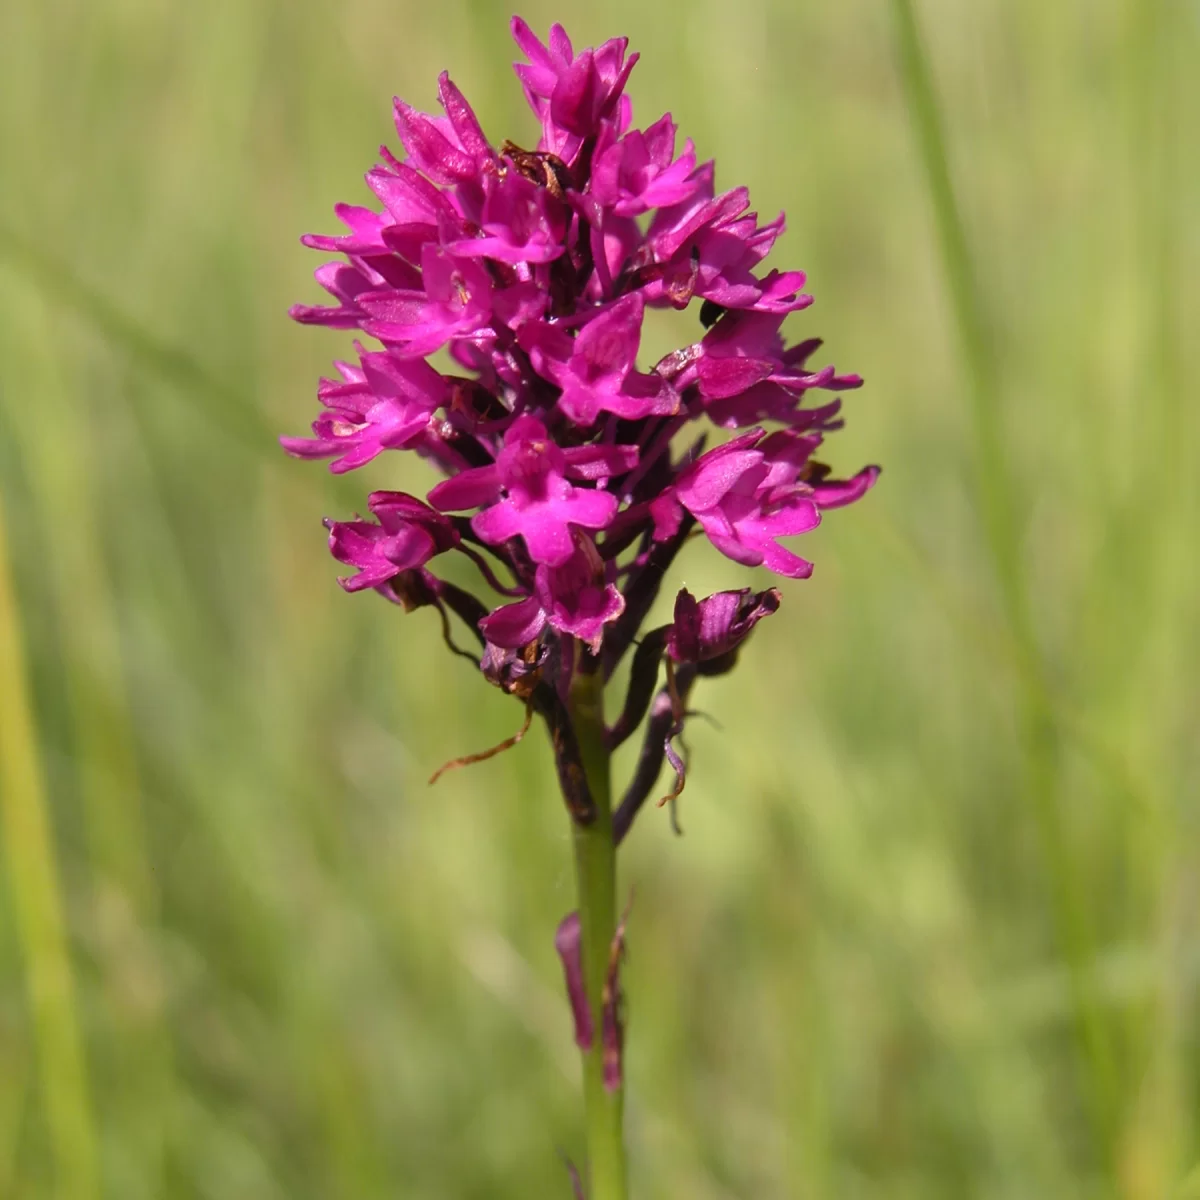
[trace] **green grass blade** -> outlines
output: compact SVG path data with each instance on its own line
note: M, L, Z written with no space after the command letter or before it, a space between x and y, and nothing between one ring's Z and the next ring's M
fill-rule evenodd
M912 0L893 0L899 69L919 148L969 385L972 413L978 496L994 570L1017 652L1024 665L1020 720L1027 765L1026 785L1039 833L1054 900L1059 941L1070 970L1078 1038L1089 1067L1085 1091L1099 1147L1105 1158L1112 1148L1118 1085L1109 1037L1094 994L1092 937L1071 856L1059 795L1059 735L1054 714L1046 699L1049 692L1027 601L1021 557L1019 523L1009 498L1016 494L1001 418L1001 392L995 351L952 178L941 113Z
M36 729L27 688L22 633L9 568L3 509L0 505L0 824L18 934L24 955L29 1007L39 1056L41 1089L49 1131L57 1161L59 1193L65 1200L90 1200L99 1195L96 1139L88 1096L87 1072L75 1005L75 993L52 833L40 762Z

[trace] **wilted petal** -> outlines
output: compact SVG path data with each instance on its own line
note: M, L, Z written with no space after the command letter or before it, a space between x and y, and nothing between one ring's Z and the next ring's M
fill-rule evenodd
M699 601L685 588L678 593L674 613L674 622L667 634L666 645L667 651L676 662L701 662L727 654L745 640L759 620L777 611L782 596L774 587L758 594L748 589L720 592Z

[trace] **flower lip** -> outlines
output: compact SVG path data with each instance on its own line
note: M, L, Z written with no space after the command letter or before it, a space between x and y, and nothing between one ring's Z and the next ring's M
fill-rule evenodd
M610 492L573 486L567 478L569 465L566 454L550 437L544 424L533 416L523 415L510 425L495 464L468 469L436 486L429 494L430 504L444 512L484 506L472 519L472 529L486 543L497 546L521 536L534 563L562 567L573 555L572 526L599 531L608 525L618 509L618 498Z
M624 610L626 601L609 577L613 567L602 560L592 540L584 535L576 535L574 554L558 568L540 564L537 570L534 590L550 624L561 633L570 634L598 651L607 625L616 620Z

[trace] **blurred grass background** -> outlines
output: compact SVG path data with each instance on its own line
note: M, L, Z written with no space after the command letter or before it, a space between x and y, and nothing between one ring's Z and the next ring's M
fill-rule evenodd
M761 212L790 214L777 265L806 267L819 303L791 328L825 335L832 360L868 378L832 451L838 468L884 463L881 487L807 539L818 569L746 650L740 670L697 698L723 728L695 721L682 841L649 811L624 854L624 885L637 884L628 971L630 1132L638 1198L1199 1197L1200 668L1195 314L1200 293L1200 7L1161 0L789 3L531 3L522 11L539 31L561 18L580 45L626 33L643 56L631 87L640 124L669 109L726 186L747 182ZM579 1153L574 1055L550 935L572 899L567 828L542 738L427 790L431 768L511 733L520 711L443 652L433 618L338 592L318 518L349 513L371 485L424 486L410 465L387 462L347 485L281 455L272 438L311 421L316 380L347 339L290 325L285 307L318 296L300 232L332 229L335 200L360 202L394 93L431 108L437 71L449 67L495 140L535 136L509 69L508 9L480 0L421 6L372 0L8 0L0 20L0 1196L31 1200L567 1196L558 1149ZM693 546L677 574L697 591L744 583L733 563Z

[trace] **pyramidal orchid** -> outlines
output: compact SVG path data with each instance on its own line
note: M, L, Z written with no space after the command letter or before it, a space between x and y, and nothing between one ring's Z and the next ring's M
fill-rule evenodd
M393 112L404 159L387 150L365 177L376 204L335 208L344 233L306 236L305 245L340 256L315 272L333 303L293 308L296 321L359 332L372 343L320 384L312 436L280 439L295 457L329 459L332 472L349 472L392 450L418 453L446 475L424 500L392 490L369 494L366 517L327 521L331 555L349 570L339 581L347 593L371 589L407 610L435 608L448 644L477 663L483 678L525 705L526 725L497 750L516 743L535 714L545 722L574 838L579 908L562 920L556 938L583 1060L587 1161L576 1185L592 1200L624 1198L621 956L625 921L618 913L614 853L664 772L674 773L663 800L679 797L688 772L680 741L697 679L730 671L743 641L782 602L779 590L734 589L699 598L681 589L669 624L642 628L684 541L702 536L729 562L800 580L813 568L788 542L818 525L826 511L859 500L876 481L877 467L836 479L816 456L842 421L840 392L860 386L860 377L811 364L820 340L785 344L783 319L811 305L803 272L762 268L784 226L783 216L761 224L744 187L717 193L713 163L698 163L691 140L680 146L669 114L638 130L625 88L636 59L622 38L577 53L561 25L543 42L516 17L510 28L522 58L514 68L541 131L531 148L491 140L447 73L438 80L439 115L427 115L396 99ZM696 310L693 340L653 364L638 360L646 309ZM641 729L643 743L631 778L614 807L610 779L611 752ZM631 650L629 680L619 713L605 722L604 687ZM448 582L438 564L451 554L470 558L480 583L475 591ZM451 616L462 623L478 647L469 655L451 641ZM429 357L444 349L453 367L435 369Z

